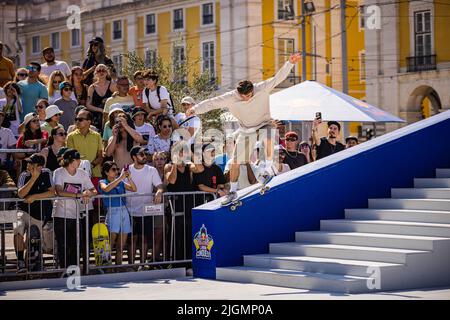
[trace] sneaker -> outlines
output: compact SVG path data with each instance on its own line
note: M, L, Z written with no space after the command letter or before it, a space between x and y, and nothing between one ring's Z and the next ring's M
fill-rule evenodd
M18 260L17 271L17 273L22 273L26 272L26 268L25 261L21 260Z
M232 202L237 199L237 193L233 191L231 192L227 195L226 194L225 198L221 203L222 206L230 204Z

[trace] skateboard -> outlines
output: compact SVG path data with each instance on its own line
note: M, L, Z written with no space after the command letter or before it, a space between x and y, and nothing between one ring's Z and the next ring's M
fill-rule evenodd
M30 230L30 235L29 256L29 260L28 267L29 271L40 271L41 267L41 234L39 228L35 225L31 225Z
M222 206L230 206L230 211L235 211L238 207L243 205L242 198L252 193L256 190L259 189L259 194L263 196L270 188L270 187L266 185L271 181L273 177L272 176L269 180L264 183L258 183L253 186L247 191L245 193L241 194L234 201Z
M107 228L104 223L96 223L92 228L92 234L94 251L95 261L96 266L100 266L111 265L111 250L110 246L109 233Z

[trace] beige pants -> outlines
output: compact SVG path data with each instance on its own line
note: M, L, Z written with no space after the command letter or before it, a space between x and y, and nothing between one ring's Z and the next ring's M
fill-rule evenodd
M263 144L263 145L269 141L273 144L274 143L275 133L276 128L272 125L268 124L255 131L250 133L240 132L236 140L235 147L233 153L233 160L240 164L244 164L250 161L251 156L255 151L255 146L258 141ZM260 159L265 156L261 149L258 158Z
M53 231L52 222L48 222L43 228L43 222L32 217L27 213L23 211L17 210L17 220L13 223L14 231L14 235L21 235L25 240L25 233L28 237L28 235L31 225L36 225L40 231L42 242L42 249L44 253L53 253L53 242L54 236ZM25 248L27 248L28 241L25 241Z

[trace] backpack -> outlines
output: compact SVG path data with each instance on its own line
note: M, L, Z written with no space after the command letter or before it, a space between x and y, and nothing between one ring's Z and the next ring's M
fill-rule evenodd
M168 108L168 113L173 115L174 111L174 105L172 97L169 91L169 100L167 104ZM158 99L158 102L161 102L160 91L161 86L158 85L156 91ZM146 89L145 87L144 92L149 102L149 94L150 90L147 88ZM152 108L151 105L150 107ZM149 104L150 106L150 103Z

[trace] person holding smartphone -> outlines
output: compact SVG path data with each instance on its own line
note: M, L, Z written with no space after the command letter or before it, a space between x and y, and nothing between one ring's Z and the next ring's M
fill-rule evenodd
M344 145L337 140L340 134L341 127L339 122L333 121L328 121L328 133L327 137L320 138L318 135L318 128L322 121L321 112L316 113L316 118L313 123L312 135L314 144L315 144L316 148L317 155L316 160L320 159L345 149Z

